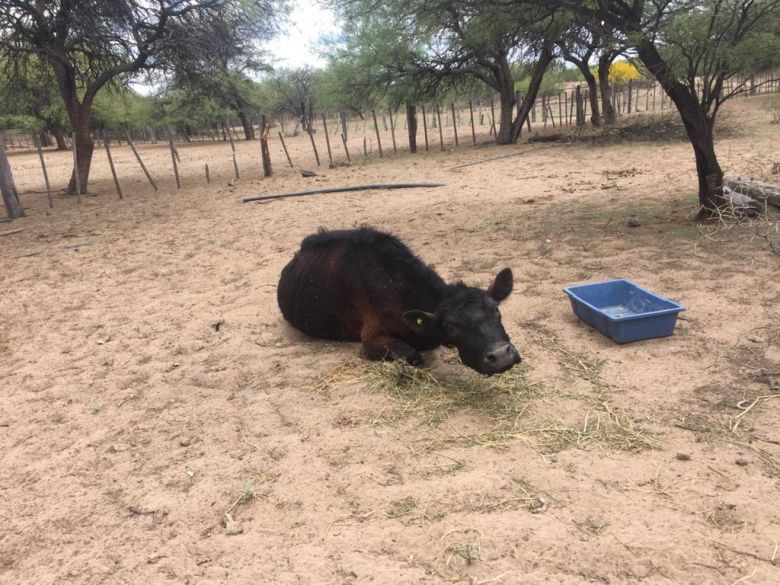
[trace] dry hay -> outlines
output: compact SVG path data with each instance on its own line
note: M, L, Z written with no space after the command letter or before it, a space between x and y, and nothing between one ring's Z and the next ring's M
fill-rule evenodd
M496 376L487 377L461 367L452 375L410 366L402 362L370 362L352 359L343 363L324 378L317 387L318 392L349 384L360 384L370 391L382 393L390 402L369 419L372 424L394 425L413 418L422 425L442 432L423 440L417 450L439 450L450 446L469 447L480 445L501 448L512 442L522 441L542 453L555 453L568 448L595 445L621 451L636 451L657 446L655 440L623 414L602 399L585 413L581 423L575 426L562 423L549 411L550 399L563 397L564 393L541 382L529 379L527 369L518 367ZM476 432L463 432L452 422L451 415L472 413L483 419L489 428Z

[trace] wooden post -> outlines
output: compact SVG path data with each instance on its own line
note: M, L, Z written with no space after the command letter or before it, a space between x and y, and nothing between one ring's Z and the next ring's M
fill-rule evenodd
M35 142L41 165L48 197L49 209L53 208L53 198L49 180L40 140L37 136Z
M632 113L632 102L633 84L633 80L629 78L628 85L628 90L627 109L627 113L630 114Z
M291 159L285 143L284 137L281 131L279 131L278 134L284 150L287 159L290 167L292 168L294 166Z
M408 138L409 140L410 153L417 153L417 148L416 140L417 134L417 123L416 106L409 102L406 103L406 114Z
M340 115L342 128L342 133L345 139L345 141L348 136L348 127L346 113L342 112L338 115Z
M367 140L365 135L364 134L363 141L363 160L365 161L367 158Z
M472 140L472 145L476 145L475 127L473 107L473 103L472 100L469 100L470 122L471 126Z
M429 150L428 127L427 129L427 116L424 104L422 107L423 126L424 130L425 149L427 153Z
M352 163L351 162L351 158L347 143L346 135L344 134L340 134L346 154L348 162Z
M570 125L570 121L568 118L569 107L568 106L568 93L564 91L564 109L563 107L564 120L566 123L566 125Z
M270 129L270 125L268 116L265 112L261 112L259 119L260 142L263 171L264 176L269 177L272 175L272 170L268 140Z
M381 143L380 135L378 126L377 121L376 113L374 109L371 110L377 139L378 143L378 148L381 159L383 157L383 153Z
M240 178L240 173L239 168L237 162L235 145L234 144L233 137L231 131L231 129L226 118L223 123L225 131L229 140L232 151L232 162L233 162L235 178L238 179Z
M459 144L457 129L456 114L454 102L451 102L452 122L453 123L454 137L456 147L460 145Z
M169 144L174 173L177 187L177 189L181 189L180 179L179 175L174 143L173 132L169 126Z
M329 160L329 165L332 169L333 165L333 161L331 148L330 143L327 125L326 116L323 112L322 117L324 132Z
M497 131L495 124L495 115L494 100L491 96L491 124L490 133L495 136Z
M313 136L312 127L310 122L307 126L308 135L309 135L311 143L315 156L318 167L321 166L317 148Z
M574 91L572 91L571 94L568 115L568 125L572 125L573 118L575 105L575 98Z
M575 89L576 109L576 123L577 127L582 127L584 124L584 114L582 105L583 103L583 97L581 88L578 84Z
M562 127L563 124L562 119L562 109L561 96L561 92L559 92L558 95L557 99L558 105L558 127Z
M210 175L208 163L205 163L205 173L207 184L210 184Z
M8 161L5 150L5 145L0 135L0 189L8 218L13 219L25 217L24 210L19 200L18 195L13 176L12 170Z
M116 172L111 153L108 139L105 130L103 132L103 140L109 164L115 186L120 200L123 199L123 195L121 189ZM47 181L47 188L48 186L48 179Z
M78 156L77 149L76 136L74 132L72 135L72 154L74 170L74 175L76 184L77 198L77 202L81 204L81 194L82 190L80 180L80 176L78 164Z
M392 111L387 114L389 115L391 135L393 147L394 154L397 154L397 148L395 134L395 130L394 115Z
M148 171L141 158L130 136L129 130L127 130L126 134L128 142L138 162L145 174L148 180L153 187L155 191L158 191L158 187Z
M438 127L440 139L440 147L443 152L445 150L443 138L443 132L442 128L440 110L438 104L435 105L435 110L438 123Z

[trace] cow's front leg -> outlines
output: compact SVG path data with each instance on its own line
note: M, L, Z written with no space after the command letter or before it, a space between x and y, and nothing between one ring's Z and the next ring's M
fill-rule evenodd
M402 360L414 366L420 366L424 364L421 355L413 348L406 343L386 333L376 326L364 324L361 334L361 340L363 348L363 355L370 360L387 361Z

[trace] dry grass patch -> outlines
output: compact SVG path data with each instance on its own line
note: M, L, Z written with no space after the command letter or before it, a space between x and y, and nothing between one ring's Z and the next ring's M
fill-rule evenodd
M418 418L425 425L435 427L441 426L453 412L470 411L484 415L497 422L509 422L513 424L525 414L531 399L549 395L550 391L541 382L529 380L526 370L518 367L497 376L487 377L460 367L456 376L440 376L429 370L410 366L402 362L371 362L355 359L344 362L324 378L317 387L319 391L342 384L355 383L365 384L370 391L382 392L391 402L371 418L373 423L394 424L412 417Z
M632 452L656 447L656 441L625 414L602 400L585 413L581 423L576 426L564 424L555 418L550 408L550 399L563 397L559 390L529 379L526 369L516 368L497 376L485 377L460 367L456 375L441 375L426 369L412 367L402 362L370 362L350 360L339 366L322 380L318 387L320 391L343 384L362 383L371 391L382 393L390 402L370 417L371 423L394 425L410 419L417 419L422 426L445 431L437 437L426 437L412 447L417 454L453 447L487 446L500 449L513 442L522 441L544 454L555 453L569 448L596 445L614 450ZM485 419L490 425L488 429L475 432L462 431L450 416L464 412L473 413ZM597 379L597 367L576 360Z

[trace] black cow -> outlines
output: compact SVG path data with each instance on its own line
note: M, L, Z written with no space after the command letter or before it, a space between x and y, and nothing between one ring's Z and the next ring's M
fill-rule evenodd
M446 284L434 270L427 266L394 236L368 228L339 231L321 231L304 239L301 248L283 270L277 290L278 302L286 321L310 336L334 340L361 341L367 358L378 360L402 359L413 365L422 365L422 358L418 352L443 345L456 347L464 364L481 373L490 375L505 371L520 362L520 357L503 328L498 306L510 293L513 287L513 275L508 267L500 271L487 291L460 283Z

